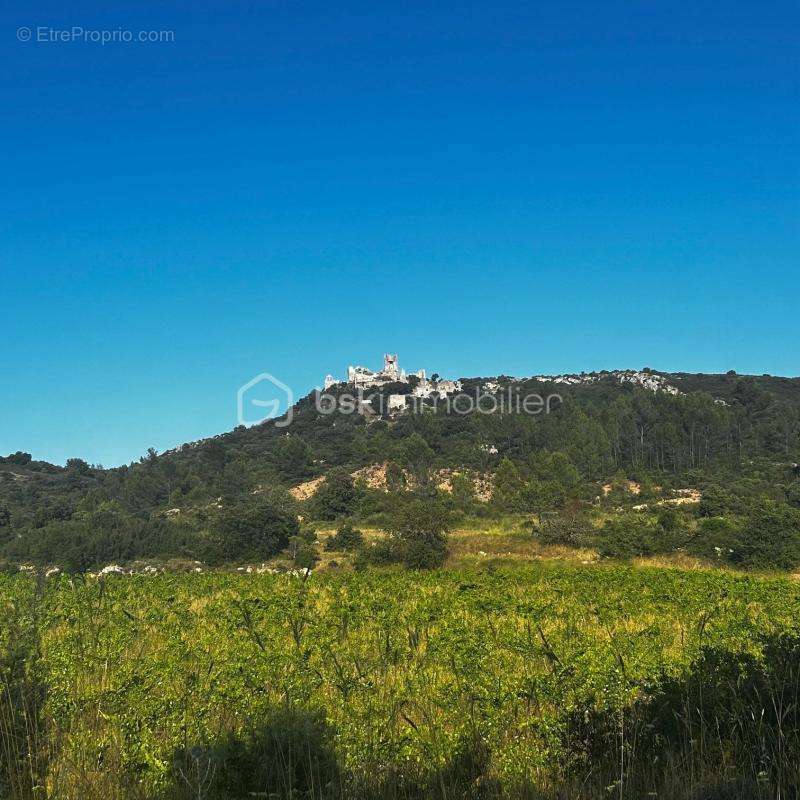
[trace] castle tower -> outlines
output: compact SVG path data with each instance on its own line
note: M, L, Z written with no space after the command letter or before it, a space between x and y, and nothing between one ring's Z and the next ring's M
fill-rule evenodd
M397 354L384 354L384 365L383 372L387 375L397 378L399 374L398 363L398 358Z

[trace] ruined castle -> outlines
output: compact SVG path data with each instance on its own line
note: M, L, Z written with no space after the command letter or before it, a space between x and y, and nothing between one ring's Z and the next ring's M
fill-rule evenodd
M348 366L346 383L350 384L358 388L379 387L386 384L396 382L409 383L409 377L405 371L399 367L397 354L384 354L384 361L383 368L377 372L362 366ZM326 389L339 382L331 375L327 375L324 384ZM412 375L422 382L426 380L425 370L420 370Z
M388 411L400 411L406 408L408 397L425 398L436 396L443 398L449 394L460 390L462 384L458 381L438 379L434 381L427 378L425 369L409 374L399 366L397 354L384 354L383 368L377 372L362 366L348 366L346 381L338 381L330 374L325 377L324 386L326 390L340 383L348 384L358 389L378 388L387 384L396 383L416 384L409 394L393 394L389 396Z

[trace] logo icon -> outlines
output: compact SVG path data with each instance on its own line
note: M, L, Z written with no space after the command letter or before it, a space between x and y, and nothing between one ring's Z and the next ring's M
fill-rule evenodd
M256 425L271 419L276 419L275 427L286 427L291 424L293 417L294 393L290 387L271 374L265 372L256 376L239 388L237 395L237 420L239 425L250 426ZM285 404L286 414L281 418L281 407ZM259 413L251 409L261 409Z

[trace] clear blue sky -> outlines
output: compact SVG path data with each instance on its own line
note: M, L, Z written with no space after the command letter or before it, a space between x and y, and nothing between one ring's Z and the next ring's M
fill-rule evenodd
M328 372L343 374L348 362L377 366L384 350L397 351L404 366L455 375L544 373L644 366L670 370L799 374L800 246L799 5L795 2L588 2L445 3L175 2L69 3L26 3L0 13L1 180L0 454L21 449L57 463L75 455L108 466L234 427L236 388L265 369L304 394ZM17 27L98 30L173 30L174 43L19 42Z

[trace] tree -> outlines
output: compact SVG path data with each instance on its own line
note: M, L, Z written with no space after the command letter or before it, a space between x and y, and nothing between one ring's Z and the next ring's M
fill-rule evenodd
M30 465L32 461L32 457L30 453L19 451L15 453L11 454L3 460L10 464L20 466L25 466Z
M450 514L439 500L430 498L416 498L403 504L389 528L397 543L400 557L408 567L419 569L427 569L439 567L443 564L447 554L447 535L452 523Z
M405 475L401 467L395 461L389 461L386 465L386 485L388 490L392 492L402 491L406 484Z
M280 441L276 451L277 466L280 472L286 477L293 480L302 480L310 475L312 463L312 455L309 446L301 437L294 435L288 435Z
M729 561L734 557L741 547L741 525L730 518L717 516L700 518L696 534L691 537L686 548L690 553L711 559Z
M714 517L723 516L728 513L740 513L743 509L743 503L741 499L728 490L717 485L712 484L704 489L697 510L699 517Z
M429 469L433 460L434 453L427 440L417 433L413 433L403 443L401 448L403 461L416 480L418 485L423 485L427 483Z
M309 541L301 535L289 537L289 553L293 560L295 566L301 569L312 570L319 561L319 553L315 544Z
M278 504L275 499L262 497L245 505L238 505L224 511L220 515L216 527L220 542L221 555L227 560L244 561L255 561L270 558L286 547L290 537L298 534L299 528L298 521L288 501L285 505Z
M519 496L520 510L527 512L539 513L546 510L561 508L565 505L567 497L566 491L562 485L555 480L538 480L534 478L523 486Z
M140 463L145 464L155 464L158 459L158 453L156 449L152 447L149 447L146 452L145 455L140 458Z
M358 495L352 476L343 468L333 468L328 473L325 480L313 498L311 505L315 517L321 520L332 520L351 514L355 507Z
M581 481L579 472L571 462L566 454L562 452L550 452L546 450L533 452L528 461L532 477L541 482L553 481L557 483L566 491L573 491L580 485Z
M79 458L71 458L66 461L65 469L71 474L78 475L88 475L91 471L89 464L85 461Z
M750 514L743 527L740 546L731 556L732 560L748 568L793 570L800 566L800 512L786 505L765 500Z
M335 534L326 540L325 545L325 550L333 550L350 551L359 549L363 544L364 538L362 532L349 523L345 523L340 526Z
M451 481L452 496L454 500L462 510L466 511L470 509L475 502L476 498L475 484L470 474L462 472L458 472L452 476Z
M200 452L200 458L199 471L202 478L207 484L216 484L228 460L228 453L226 449L220 441L216 439L212 439L203 445L203 447Z
M494 487L492 497L492 505L501 512L517 512L522 510L522 501L521 494L524 484L517 465L505 456L500 462L494 478Z

